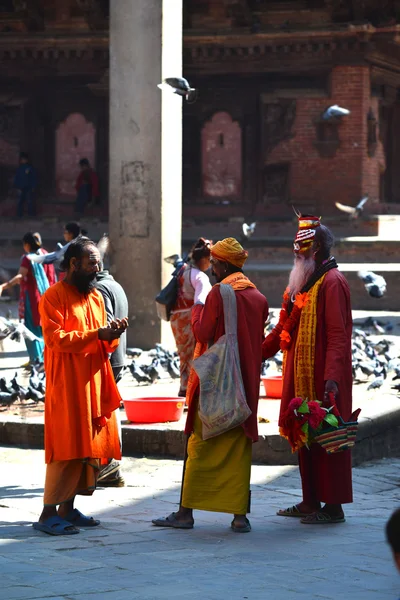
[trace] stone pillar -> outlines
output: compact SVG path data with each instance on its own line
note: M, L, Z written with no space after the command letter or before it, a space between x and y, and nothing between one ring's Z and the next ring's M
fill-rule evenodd
M173 270L164 262L162 258L181 251L182 101L179 96L160 91L156 85L167 76L180 76L182 72L182 0L120 0L110 3L110 182L109 212L112 272L125 289L129 299L130 327L128 338L131 345L148 348L170 336L169 323L162 324L157 316L154 299L161 287L167 283Z

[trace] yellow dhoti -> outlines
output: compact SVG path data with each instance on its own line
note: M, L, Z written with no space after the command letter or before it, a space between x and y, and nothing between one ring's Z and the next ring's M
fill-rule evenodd
M55 506L70 501L77 495L91 495L95 489L100 462L100 459L72 459L74 460L56 461L47 464L44 493L44 506Z
M202 428L201 421L197 412L195 419L194 430L188 441L188 455L183 487L182 506L188 508L234 514L246 514L249 510L249 499L252 447L252 442L245 434L242 427L237 427L227 432L209 440L203 441L201 436Z

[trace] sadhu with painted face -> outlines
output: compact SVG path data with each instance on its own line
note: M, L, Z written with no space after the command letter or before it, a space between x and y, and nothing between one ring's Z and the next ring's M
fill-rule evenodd
M279 427L284 428L284 416L291 400L298 397L310 400L320 400L327 408L331 405L333 395L340 414L345 421L349 419L352 411L352 356L351 352L352 318L349 286L344 276L339 272L337 264L331 253L333 245L333 236L329 229L322 225L318 217L299 214L299 228L294 243L294 264L284 296L279 322L263 343L263 357L267 359L282 349L285 356L284 363L283 388ZM303 498L300 503L278 512L278 516L299 517L304 524L324 524L339 523L345 521L342 504L352 502L351 456L349 450L329 455L321 445L314 443L308 448L304 446L299 449L299 462L302 484Z

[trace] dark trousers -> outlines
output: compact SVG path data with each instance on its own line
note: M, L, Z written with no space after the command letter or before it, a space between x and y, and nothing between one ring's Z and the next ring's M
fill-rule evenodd
M75 211L78 213L83 214L86 206L90 202L92 197L91 188L91 183L81 185L77 193L77 195L75 207Z
M24 205L27 204L27 211L29 216L35 216L34 199L34 195L32 190L26 188L19 191L19 196L17 208L17 215L20 219L23 215L24 211Z

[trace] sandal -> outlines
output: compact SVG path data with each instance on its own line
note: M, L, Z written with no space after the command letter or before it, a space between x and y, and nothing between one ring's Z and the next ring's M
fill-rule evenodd
M71 535L80 533L78 529L72 524L66 520L58 516L53 516L42 522L37 522L32 525L34 529L54 536Z
M84 516L78 509L74 509L67 515L66 520L74 525L85 528L86 527L91 528L89 527L94 527L100 525L100 521L91 517Z
M163 527L169 527L179 529L193 529L194 523L193 521L184 523L175 518L175 513L171 513L170 515L165 518L152 519L152 523L156 526Z
M304 513L300 511L297 505L293 505L293 506L286 509L279 510L276 514L279 516L286 517L303 518L315 513Z
M341 515L334 516L322 511L318 511L307 516L301 519L301 524L313 524L318 525L342 523L346 521L346 520L343 512Z
M251 526L250 522L246 517L246 525L242 526L239 526L235 525L234 520L232 521L231 526L232 531L236 533L246 533L251 531Z

